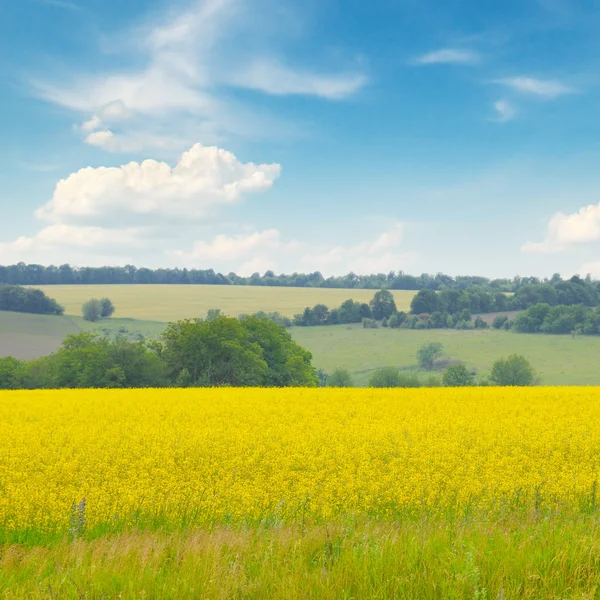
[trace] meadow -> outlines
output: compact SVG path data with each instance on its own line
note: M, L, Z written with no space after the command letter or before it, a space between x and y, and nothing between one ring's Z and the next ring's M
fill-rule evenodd
M67 315L81 315L82 304L91 298L109 297L117 308L114 317L167 322L187 318L203 317L209 309L220 308L227 316L237 316L261 311L274 312L290 317L303 311L305 307L321 303L333 308L350 299L369 303L376 290L358 289L302 288L220 285L150 285L102 285L36 286L65 307ZM393 291L398 310L408 311L415 291Z
M430 341L443 343L444 355L440 368L448 361L461 361L481 375L489 374L492 365L497 359L516 353L524 355L532 363L544 385L600 385L600 371L597 367L597 358L600 352L600 338L595 336L545 335L541 334L521 334L508 331L486 330L451 330L364 329L360 326L335 326L331 327L292 328L292 334L296 342L312 351L314 365L330 373L339 366L350 371L356 385L366 385L373 371L384 366L392 366L407 370L417 370L416 354L419 347Z
M137 390L0 392L0 475L0 589L3 598L538 598L594 598L600 588L600 548L597 489L600 472L600 390L593 388L496 388L400 390L229 389L203 390Z

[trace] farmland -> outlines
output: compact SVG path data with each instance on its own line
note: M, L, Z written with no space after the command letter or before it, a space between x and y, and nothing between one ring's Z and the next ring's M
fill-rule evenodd
M394 366L407 370L416 369L416 352L421 345L429 341L440 341L444 348L444 360L461 361L481 374L486 374L495 360L516 352L524 355L531 361L541 378L542 383L548 385L600 385L600 372L596 367L597 357L600 352L600 338L596 336L579 336L524 334L492 330L474 330L468 331L448 330L364 329L359 325L352 326L294 327L289 330L296 342L313 352L313 364L329 373L339 367L350 370L356 385L365 386L373 370L386 366ZM86 322L81 317L32 315L0 311L0 356L11 355L25 360L54 352L68 334L89 331L101 335L124 334L134 340L141 335L154 340L164 329L165 323L159 322L114 318L95 323Z
M272 312L276 311L287 317L303 311L305 307L321 303L333 309L347 299L369 302L377 290L357 289L301 288L253 286L213 285L151 285L102 285L36 286L65 307L67 315L81 315L81 305L91 298L110 297L116 308L115 317L167 322L180 319L204 316L209 309L220 308L227 316L237 316L259 311ZM395 291L394 295L398 309L407 311L415 292L409 291Z
M416 369L416 353L419 347L429 341L442 342L445 360L461 361L482 374L488 373L495 360L513 353L523 354L533 364L545 385L600 385L600 371L597 367L597 358L600 353L600 336L586 336L523 334L488 329L464 331L445 329L424 330L388 329L364 329L359 326L336 326L332 327L291 328L294 339L313 353L314 364L328 372L340 367L348 369L352 374L357 385L365 385L372 371L384 366L395 366L404 369Z
M4 442L0 448L0 589L10 591L5 597L178 598L394 598L526 598L591 597L600 584L596 485L600 474L600 405L596 388L478 388L433 390L162 390L1 392L0 415Z

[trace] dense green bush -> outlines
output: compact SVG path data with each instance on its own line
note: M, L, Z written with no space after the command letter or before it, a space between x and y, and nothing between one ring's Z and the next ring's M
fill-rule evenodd
M416 374L402 373L395 367L385 367L374 371L374 372L369 379L368 387L379 388L417 388L423 385Z
M10 285L0 284L0 310L38 314L47 314L62 315L65 309L57 303L54 299L48 297L45 293L38 289L25 288L18 285Z
M520 355L513 354L507 358L499 359L493 364L490 376L490 380L494 385L501 386L532 386L536 381L536 375L534 369L526 358Z

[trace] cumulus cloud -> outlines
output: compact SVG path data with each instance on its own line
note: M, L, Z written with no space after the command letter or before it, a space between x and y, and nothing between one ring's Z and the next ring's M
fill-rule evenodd
M256 45L256 20L248 17L249 0L191 0L184 12L172 10L155 21L137 25L123 36L127 42L114 38L111 42L111 54L119 59L114 68L101 73L72 72L66 80L43 77L31 82L38 94L46 100L86 116L81 129L86 135L101 129L114 135L109 142L107 134L86 137L87 142L113 152L133 152L142 147L160 147L156 140L168 130L171 137L180 137L185 144L190 138L190 117L197 136L208 129L223 134L268 135L279 128L264 126L265 117L259 119L239 114L252 112L247 103L232 100L228 88L249 88L266 94L287 95L309 95L331 100L339 100L352 95L366 83L366 77L355 69L335 72L290 64L270 48L250 53L244 42L248 37ZM132 128L136 133L137 145L118 142L122 136L130 137ZM122 130L115 131L114 123L119 123ZM264 19L268 19L270 12L264 11ZM154 143L142 146L145 141Z
M590 242L600 239L600 204L584 206L577 212L567 215L559 212L552 216L548 224L546 238L540 242L526 242L522 247L523 251L534 253L552 253L564 251L569 245Z
M83 168L57 183L52 198L35 212L37 219L48 224L35 235L0 245L0 262L36 256L36 261L47 263L50 248L55 250L53 257L63 249L63 260L74 261L71 251L74 247L105 255L105 248L156 249L155 239L165 235L168 227L174 227L178 235L189 234L189 228L203 223L223 207L239 204L247 195L267 191L279 176L281 168L278 164L241 163L232 153L216 147L207 147L197 144L183 154L175 166L154 160L128 163L119 167Z
M267 164L241 163L232 153L216 147L207 147L197 144L183 154L175 166L154 160L146 160L140 163L133 162L117 167L84 168L58 182L52 199L35 213L39 219L54 223L95 223L104 218L114 219L116 215L140 216L144 215L177 217L184 220L204 218L212 209L222 205L230 205L241 201L246 194L268 190L279 176L281 168L279 164Z
M557 80L551 80L539 79L531 77L520 76L507 78L496 80L496 83L504 85L520 93L537 96L550 99L569 94L577 93L576 89Z
M445 48L424 54L413 60L413 64L420 65L447 64L455 64L470 65L477 64L481 59L480 54L472 50L465 49Z

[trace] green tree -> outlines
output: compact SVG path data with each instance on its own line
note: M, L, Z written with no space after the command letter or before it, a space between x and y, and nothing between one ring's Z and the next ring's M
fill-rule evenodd
M161 337L163 345L161 356L165 362L170 379L174 381L180 380L182 374L185 370L187 382L193 386L221 385L244 386L262 386L267 378L268 366L263 357L263 350L259 344L252 340L250 333L238 319L220 316L211 321L182 320L169 324Z
M22 367L22 362L13 357L9 356L10 357L0 357L0 389L17 389L19 386L19 378Z
M422 289L412 299L410 308L412 314L430 314L438 310L438 297L435 291L427 289Z
M314 387L318 385L319 379L316 371L312 364L312 354L295 342L284 326L276 323L267 318L259 318L251 316L241 320L241 324L249 335L250 342L258 344L262 351L262 357L267 365L267 371L261 385L272 387Z
M101 318L108 318L112 316L115 312L115 308L112 302L109 298L105 297L100 300L101 306Z
M491 370L490 379L493 384L499 386L527 386L534 385L536 377L534 369L527 359L520 355L514 354L506 358L501 358L494 363Z
M468 370L463 363L451 365L444 371L442 377L442 385L448 387L465 387L474 385L474 375Z
M381 290L376 292L369 305L374 319L379 320L390 317L393 314L397 312L397 310L393 294L387 290Z
M509 320L507 315L497 315L493 320L492 325L494 329L503 329L508 320Z
M93 298L83 304L82 309L83 318L87 321L93 322L97 322L101 318L102 314L102 304L100 300Z
M166 384L163 366L157 354L143 342L131 342L122 337L113 342L101 337L86 332L67 337L58 351L47 358L50 364L46 376L48 385L43 387L76 388L128 388L159 387Z
M346 369L342 368L336 368L329 376L327 380L327 387L353 387L354 385L350 372Z
M417 359L420 367L427 370L431 370L434 368L435 360L443 354L443 347L441 343L437 342L429 342L417 350Z

